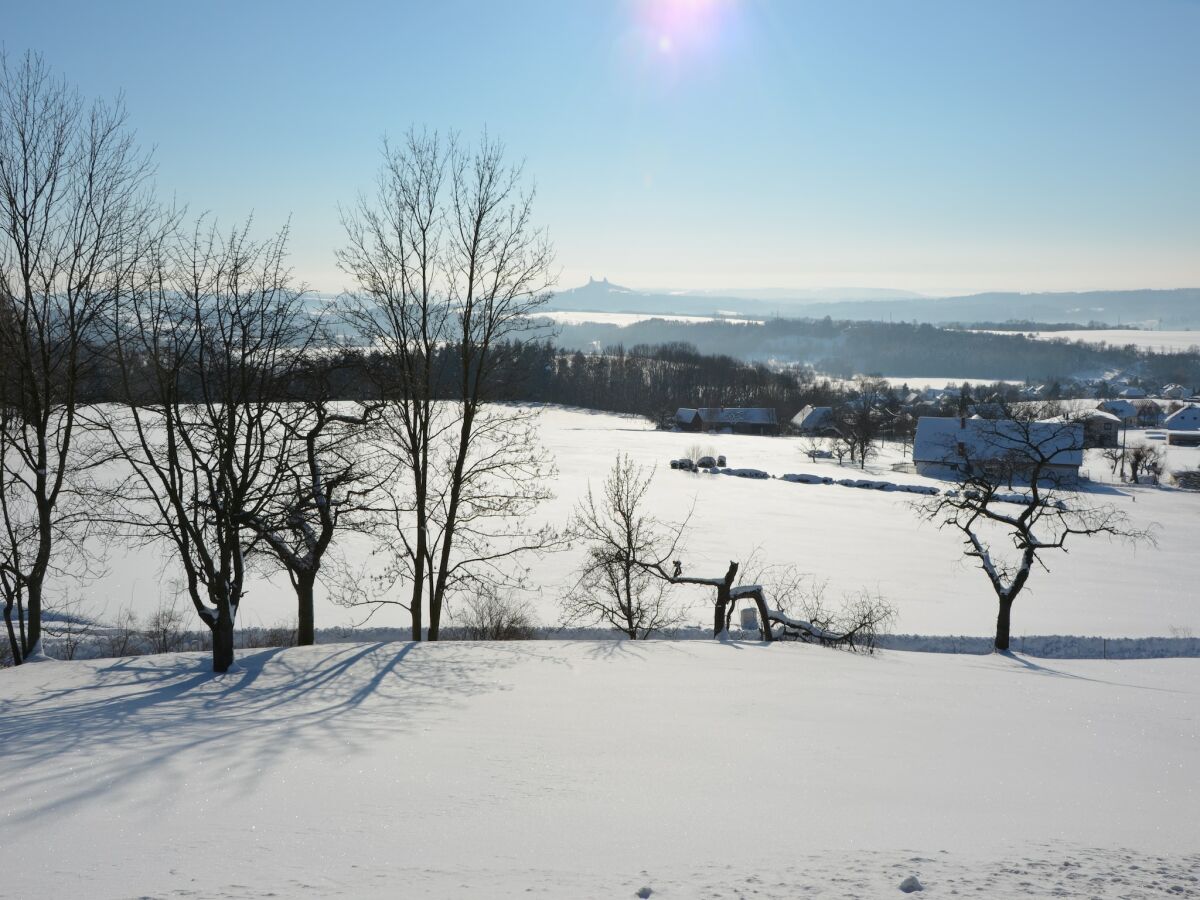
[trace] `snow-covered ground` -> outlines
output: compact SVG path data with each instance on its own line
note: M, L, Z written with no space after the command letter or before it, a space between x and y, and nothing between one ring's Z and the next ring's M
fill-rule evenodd
M928 897L1199 897L1200 660L1034 662L1025 659L886 652L874 659L811 646L607 641L508 644L352 644L242 653L240 671L213 677L202 654L32 665L0 672L0 842L6 859L0 894L12 898L372 897L757 898L900 896L901 881L916 876Z
M696 322L721 321L738 324L762 324L762 320L734 317L724 317L678 314L628 313L547 310L537 313L537 317L550 319L557 323L571 325L588 323L617 325L622 327L653 319L675 322Z
M1200 331L1180 330L1105 329L1101 330L1082 329L1076 330L1020 332L1036 339L1080 341L1091 343L1104 343L1120 346L1134 345L1142 349L1163 353L1184 351L1200 346ZM992 332L1002 334L1008 334L1013 332Z
M912 377L898 376L882 376L882 380L896 389L905 385L914 390L925 390L931 388L938 390L957 390L965 382L969 384L994 384L998 381L1007 384L1019 385L1025 383L1018 379L986 379L937 376L939 377L919 376ZM847 382L848 386L853 386L853 382Z
M590 411L550 407L541 416L542 439L556 459L555 497L538 514L551 524L562 526L590 484L599 487L619 451L658 469L649 496L654 514L668 521L693 515L682 559L689 574L722 575L731 559L743 559L758 546L764 561L798 568L826 586L830 601L868 588L899 608L898 632L987 635L994 626L995 600L983 574L963 560L960 538L917 519L911 506L922 498L910 494L670 471L669 459L702 452L727 455L730 466L761 469L775 476L791 473L885 479L899 483L944 486L942 482L890 469L902 457L893 449L862 472L827 461L809 461L801 439L657 432L645 420ZM1014 607L1013 634L1079 634L1112 637L1160 636L1200 631L1195 545L1200 521L1200 494L1156 487L1101 484L1089 499L1117 504L1138 525L1157 524L1157 546L1132 546L1099 538L1080 541L1068 553L1048 555L1049 572L1038 570ZM111 549L108 572L91 585L73 591L95 615L111 618L124 604L146 613L172 593L173 570L158 549ZM532 601L542 624L557 623L560 597L571 586L584 549L577 548L530 561ZM294 617L294 602L286 579L255 577L240 614L246 625L272 625ZM317 627L354 624L365 616L319 598ZM1200 467L1200 449L1169 447L1171 468ZM711 596L698 588L692 595L694 623L711 622ZM1091 453L1085 466L1094 479L1112 479L1106 463ZM385 610L370 621L374 625L404 625L399 613ZM359 566L378 564L360 544L347 551Z

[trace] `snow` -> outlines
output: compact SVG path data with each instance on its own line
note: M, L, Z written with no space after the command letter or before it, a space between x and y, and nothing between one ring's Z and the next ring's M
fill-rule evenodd
M1007 384L1018 385L1025 384L1021 379L981 379L976 377L950 376L889 376L881 376L890 387L899 388L905 385L914 390L924 390L928 389L958 391L963 383L974 384L993 384L998 382Z
M863 470L831 460L809 460L803 438L657 432L645 419L548 406L540 415L542 439L559 468L551 487L555 495L537 514L543 521L560 528L590 484L599 487L620 450L640 464L658 467L647 497L654 515L671 522L693 515L681 559L688 574L721 576L732 559L744 560L757 546L764 561L798 568L826 586L827 599L836 604L844 593L876 592L898 609L897 632L929 635L989 635L995 623L995 599L983 573L963 559L961 541L954 533L917 520L912 506L925 498L906 489L947 489L949 483L891 468L907 459L892 445ZM1048 555L1049 573L1038 569L1014 607L1013 636L1083 634L1109 638L1164 636L1184 628L1200 635L1200 606L1194 602L1196 522L1200 519L1200 493L1143 485L1109 484L1113 477L1098 451L1087 451L1083 469L1094 479L1089 500L1117 504L1138 527L1157 522L1157 545L1128 545L1099 537L1074 544L1070 553ZM116 546L111 552L107 573L75 589L90 616L111 621L126 603L144 615L177 594L179 575L160 547ZM552 626L559 618L558 598L574 582L584 550L578 547L530 562L531 600L540 622ZM294 595L285 576L251 572L238 618L240 627L271 626L294 618ZM896 485L882 490L791 484L779 478L737 478L671 470L668 463L698 448L706 455L726 455L730 467L766 473ZM318 588L317 627L345 626L362 622L366 613L337 606ZM678 594L692 604L689 624L711 623L711 591L681 587ZM1167 471L1200 467L1200 450L1157 442L1167 454ZM345 550L353 563L365 567L382 564L364 544L351 541ZM385 609L371 620L371 625L404 625L400 612ZM1129 446L1163 432L1129 430ZM180 604L189 620L197 622L189 604Z
M793 643L539 642L503 644L348 644L243 653L240 672L213 677L202 654L37 665L0 672L0 778L6 784L0 826L7 896L118 897L632 897L645 888L657 897L889 897L911 875L933 896L1195 897L1200 891L1196 825L1200 660L1038 662L1018 656L966 656L887 652L873 658Z
M1128 329L1085 330L1073 330L1034 332L1022 332L1028 336L1042 340L1056 340L1081 341L1089 343L1104 343L1123 347L1131 344L1143 349L1161 353L1182 352L1200 346L1200 331L1176 330L1150 330Z

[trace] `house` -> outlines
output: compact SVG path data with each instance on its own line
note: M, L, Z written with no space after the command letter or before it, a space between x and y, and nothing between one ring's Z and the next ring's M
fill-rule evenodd
M999 477L1008 478L1029 471L1040 458L1048 458L1048 464L1043 467L1044 479L1059 485L1077 482L1083 458L1084 426L1077 423L1051 422L1016 422L1012 420L969 419L964 417L921 417L918 422L913 450L913 462L918 473L932 477L956 480L964 475L992 471Z
M1139 399L1131 401L1136 411L1136 426L1140 428L1151 428L1160 426L1163 421L1163 409L1156 401L1149 399Z
M1162 397L1166 399L1176 400L1180 400L1188 396L1189 392L1184 386L1173 383L1164 386L1160 392Z
M1189 404L1166 417L1163 424L1169 431L1200 431L1200 405Z
M1140 399L1146 397L1146 391L1140 387L1130 386L1120 391L1118 396L1125 399Z
M1117 399L1103 400L1097 405L1098 409L1116 416L1126 426L1135 426L1138 418L1138 409L1130 400Z
M775 408L756 408L718 407L716 408L680 408L675 415L675 425L683 431L725 432L739 434L778 435L780 431Z
M1073 416L1073 420L1083 425L1084 431L1084 448L1111 448L1119 446L1122 420L1117 416L1099 409L1093 409L1081 412Z
M828 436L836 433L835 422L832 407L807 405L790 420L790 425L796 432L806 435Z

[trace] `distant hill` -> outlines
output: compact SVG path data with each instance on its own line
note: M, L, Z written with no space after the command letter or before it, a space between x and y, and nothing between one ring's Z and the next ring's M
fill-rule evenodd
M1002 322L1011 320L1087 324L1095 321L1173 329L1200 328L1200 289L1020 293L998 292L943 298L905 296L900 292L892 299L880 299L878 289L858 289L876 295L853 298L847 294L856 289L828 288L825 298L810 296L821 292L772 290L765 296L752 296L753 291L734 291L724 294L677 292L643 292L617 285L603 279L557 293L549 306L557 310L706 315L726 313L757 317L807 317L865 321L914 321L941 324L949 323Z

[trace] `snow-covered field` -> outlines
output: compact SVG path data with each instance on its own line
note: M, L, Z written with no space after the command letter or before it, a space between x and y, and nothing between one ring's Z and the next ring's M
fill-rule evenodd
M1042 340L1057 340L1061 339L1091 343L1104 343L1120 346L1134 345L1141 349L1162 353L1185 351L1200 346L1200 331L1181 330L1177 331L1164 330L1118 329L1094 330L1083 329L1077 330L1021 332L1031 337ZM992 332L1004 334L1012 332Z
M352 644L242 653L240 671L214 678L201 654L35 665L0 672L0 783L5 784L0 829L6 897L104 898L401 897L707 898L886 897L912 875L925 886L924 897L1199 897L1200 660L1032 662L1023 659L888 652L874 659L810 646L604 641L509 644Z
M624 313L576 311L548 310L537 313L538 317L550 319L556 323L571 325L588 323L616 325L622 327L653 319L675 322L696 322L721 321L737 324L762 324L762 320L734 317L724 317L678 314Z
M999 381L1004 383L1017 385L1025 383L1018 379L983 380L975 378L918 376L914 377L896 376L883 376L882 380L897 388L905 385L914 390L923 390L931 388L938 390L956 390L965 382L971 384L993 384Z
M793 472L853 478L863 473L828 461L810 462L799 439L660 432L638 418L551 407L542 412L542 436L557 462L556 497L539 512L546 521L561 527L590 483L599 487L619 450L658 470L649 495L657 516L676 521L693 511L683 561L690 574L721 575L731 559L743 559L757 546L764 561L794 565L826 585L829 600L868 588L899 608L898 632L987 635L994 626L995 600L983 574L963 560L959 537L916 519L911 506L921 498L908 494L670 471L668 461L699 449L727 455L730 466L758 468L777 476ZM1184 632L1200 635L1200 604L1196 603L1195 543L1200 521L1200 495L1171 489L1099 483L1092 499L1118 504L1138 524L1158 523L1157 546L1131 546L1101 538L1080 541L1067 553L1047 556L1050 572L1038 570L1014 607L1014 634L1080 634L1113 637L1161 636ZM89 586L71 590L93 614L111 618L126 603L144 614L172 594L173 571L157 549L112 549L107 574ZM558 599L573 581L583 550L578 548L531 561L532 601L544 625L559 620ZM285 579L256 577L240 613L245 625L272 625L294 617L293 598ZM899 454L894 451L869 467L866 476L910 484L941 485L936 480L890 471ZM355 624L365 616L319 598L317 627ZM1200 467L1200 450L1170 447L1171 467ZM691 595L695 624L710 622L711 596L700 590ZM1112 478L1104 461L1092 456L1086 465L1094 479ZM385 610L370 621L374 625L404 625L399 613ZM377 564L360 545L348 550L359 565Z

